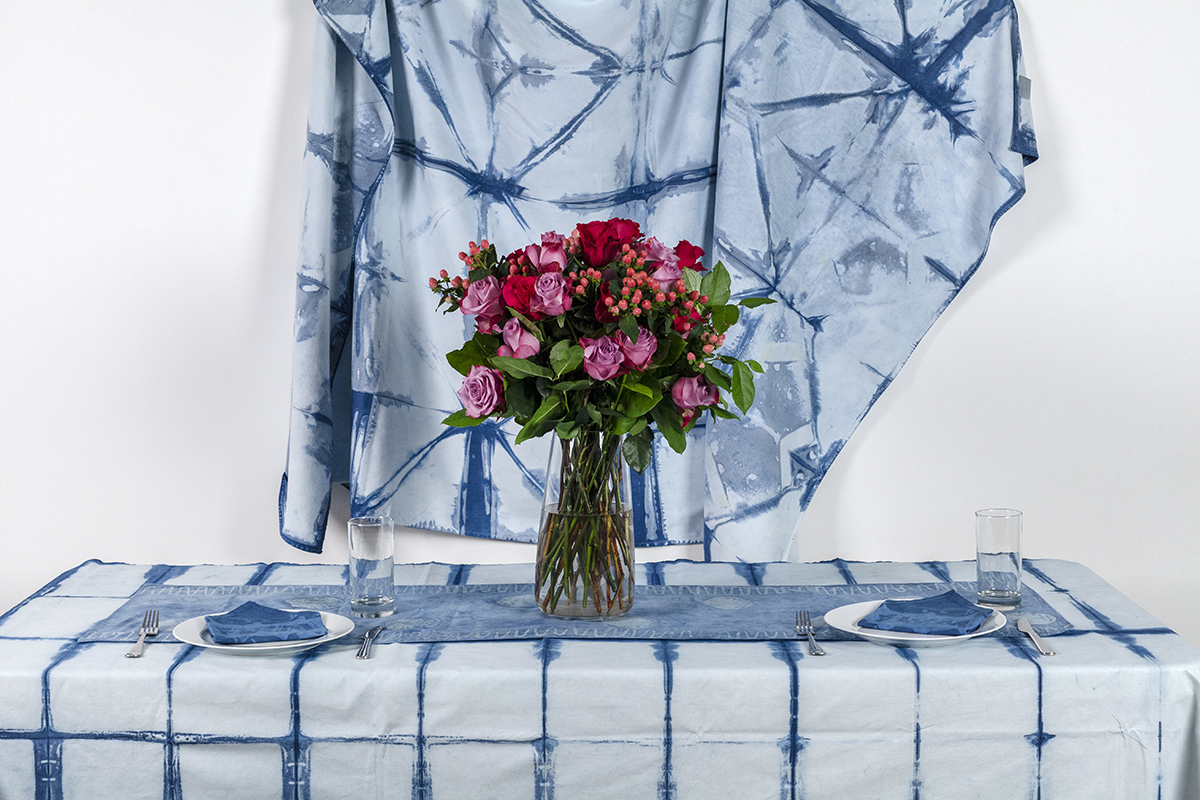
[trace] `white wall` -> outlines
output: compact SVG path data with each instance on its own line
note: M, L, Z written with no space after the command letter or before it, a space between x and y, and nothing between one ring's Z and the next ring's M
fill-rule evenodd
M276 498L286 445L293 284L313 11L304 0L68 0L6 7L0 72L0 609L9 607L56 575L88 558L149 563L343 560L344 497L325 554L313 557L284 545L276 534ZM1026 554L1083 561L1195 644L1200 644L1200 418L1200 271L1193 240L1200 200L1200 159L1194 150L1200 119L1190 54L1200 6L1180 0L1141 6L1098 0L1081 16L1076 3L1028 0L1019 4L1042 160L1027 171L1028 196L1000 222L985 265L930 333L843 452L803 522L797 551L803 559L966 559L972 557L973 510L1003 504L1026 511ZM398 537L399 558L412 561L527 561L531 547L415 532ZM639 558L678 557L677 550L641 552Z

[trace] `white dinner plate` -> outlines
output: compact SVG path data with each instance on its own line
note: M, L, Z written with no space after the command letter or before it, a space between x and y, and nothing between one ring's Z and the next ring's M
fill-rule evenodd
M1001 629L1006 623L1006 618L1001 612L993 610L991 615L975 631L960 635L939 635L880 630L860 627L857 623L881 604L885 600L873 600L841 606L824 614L824 622L831 627L863 638L874 643L896 646L915 647L933 647L950 645L962 642L972 638L989 634ZM917 599L915 598L892 598L896 599Z
M348 618L337 614L321 611L320 614L327 631L324 636L304 639L270 642L242 644L219 644L212 639L207 629L204 616L198 616L180 623L172 631L175 638L182 642L230 654L255 656L293 653L300 652L343 637L352 632L355 626L354 622ZM290 613L302 613L298 611Z

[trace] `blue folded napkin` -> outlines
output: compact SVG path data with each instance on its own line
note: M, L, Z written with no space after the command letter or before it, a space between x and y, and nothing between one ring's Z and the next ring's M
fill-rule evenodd
M298 640L323 636L328 632L317 611L285 611L260 605L254 602L247 602L228 612L205 617L206 626L213 641L219 644L243 644Z
M910 600L886 600L857 623L860 627L899 632L945 635L963 635L977 630L982 623L992 615L991 611L975 605L953 590L949 590L944 593L930 597Z

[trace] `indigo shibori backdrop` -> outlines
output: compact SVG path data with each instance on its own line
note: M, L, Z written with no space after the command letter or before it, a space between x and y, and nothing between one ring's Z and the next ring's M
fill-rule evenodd
M470 4L316 0L322 20L316 38L306 166L305 224L298 272L290 442L280 501L281 533L293 546L321 550L333 482L349 482L352 514L387 513L405 526L533 542L549 441L514 442L515 428L488 422L470 429L444 428L439 421L457 408L460 377L443 359L470 334L472 319L437 312L426 278L460 266L455 256L469 240L490 239L503 253L591 219L631 218L663 241L696 241L733 273L735 296L768 296L779 302L745 313L725 349L764 364L757 403L746 420L698 427L683 457L659 442L652 465L634 482L638 545L704 543L707 559L771 560L785 557L801 514L846 440L930 326L980 265L994 223L1023 193L1022 168L1036 156L1012 0L878 2L795 0L504 1Z

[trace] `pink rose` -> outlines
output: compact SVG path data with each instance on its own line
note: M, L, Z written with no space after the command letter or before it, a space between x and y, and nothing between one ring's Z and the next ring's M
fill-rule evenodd
M607 380L619 374L624 357L621 349L617 342L610 336L603 336L597 339L580 338L580 343L584 349L584 368L586 373L593 378L599 380Z
M467 416L474 418L486 417L495 411L504 409L503 381L500 371L482 365L478 365L471 368L457 393L464 406Z
M560 315L571 308L571 299L569 295L569 283L560 272L546 272L539 275L533 285L533 289L529 302L529 311L554 316Z
M533 265L540 272L562 272L566 263L566 254L565 249L561 243L557 245L535 244L528 245L524 250L524 254L529 264Z
M653 263L655 270L650 277L661 283L673 282L682 276L682 270L678 264L679 259L674 249L668 247L654 238L646 240L647 252L647 260Z
M515 317L509 319L503 328L503 339L505 343L499 346L497 354L501 356L520 358L528 358L540 352L540 343L535 335L529 331Z
M679 378L673 385L671 391L672 399L678 409L685 411L695 408L715 405L719 400L717 390L701 376Z
M541 237L541 242L543 246L552 246L565 247L565 237L561 234L552 231L543 233Z
M460 310L465 314L478 315L477 326L480 331L486 333L492 332L503 316L504 306L499 283L495 277L490 276L482 280L471 283L460 305Z
M615 337L623 355L625 365L642 372L649 363L657 348L657 339L649 330L643 327L639 327L636 345L622 332L617 330Z

